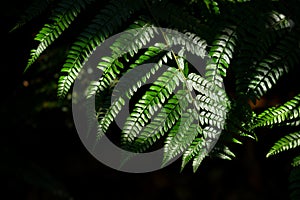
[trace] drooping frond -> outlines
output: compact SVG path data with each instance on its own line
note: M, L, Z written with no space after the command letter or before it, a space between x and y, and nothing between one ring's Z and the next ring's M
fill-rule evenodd
M149 120L154 114L157 110L161 108L163 103L168 99L177 86L178 87L182 79L181 75L176 68L170 68L161 75L157 79L150 88L135 105L134 109L130 115L127 119L123 128L122 135L122 140L124 143L128 142L133 141L136 136L138 136L139 132L142 130L143 126L149 122Z
M220 87L224 86L223 85L223 77L225 77L227 68L229 67L230 61L232 59L234 50L236 43L237 38L236 31L235 32L236 27L227 27L227 28L223 30L216 40L214 41L213 45L210 50L209 55L210 55L212 60L211 61L206 67L206 73L205 75L207 79L208 80Z
M190 96L185 90L180 90L176 92L176 95L173 95L162 108L160 112L152 119L150 123L145 126L139 135L136 140L131 143L129 149L134 152L143 152L150 148L154 143L168 132L180 118L182 114L182 111L185 111L190 103L191 103Z
M294 167L300 166L300 156L298 156L294 158L292 164L293 168Z
M108 37L118 30L122 25L123 22L126 21L133 12L134 11L142 7L142 2L137 0L126 0L122 1L113 1L104 8L95 18L92 22L80 35L76 41L72 46L67 56L67 59L61 71L64 74L60 76L58 87L58 98L64 98L78 74L82 67L82 63L87 59L94 49L104 41Z
M141 19L134 22L134 23L129 26L128 30L124 31L119 38L117 38L115 42L110 46L110 49L112 49L112 57L118 57L123 56L123 54L128 52L130 56L134 57L133 56L138 53L138 51L148 44L155 35L159 34L157 28L147 20L148 21L147 23L145 19Z
M110 47L112 50L112 55L109 59L108 57L103 58L103 62L99 62L98 68L103 71L102 75L98 82L99 82L99 89L102 91L106 89L116 79L118 75L120 75L124 66L119 60L121 56L128 60L127 55L133 56L137 53L146 45L147 45L154 36L155 32L157 32L156 28L149 24L142 21L137 21L131 26L129 30L124 32ZM151 48L151 52L156 51L155 53L159 53L162 49L163 45L156 44L158 47L154 46ZM135 66L134 65L130 65L130 68Z
M202 133L202 129L197 122L195 116L197 116L197 113L192 113L196 110L188 109L186 113L183 113L180 120L178 120L171 130L166 139L164 147L164 153L163 166L166 164L173 158L184 151L188 146L190 146L193 141L198 135Z
M298 94L292 99L288 101L282 105L278 107L272 107L268 109L267 109L263 112L255 117L254 122L254 126L257 127L271 126L285 122L291 120L299 120L300 116L300 94ZM288 122L291 123L293 122Z
M32 65L45 49L57 39L70 25L81 11L81 10L85 8L86 4L87 4L93 1L94 0L77 0L73 1L65 0L60 3L59 3L58 7L54 10L50 18L53 22L50 24L45 24L44 26L36 36L34 39L40 42L36 49L31 50L31 57L28 61L27 68L26 66L25 71Z
M271 149L266 156L267 157L277 154L283 151L287 151L288 150L293 149L300 146L300 132L293 132L295 133L291 133L283 137L278 141L277 141Z
M152 69L154 69L150 71L152 72L146 71L140 68L136 70L135 69L135 74L134 79L129 79L127 83L122 84L122 86L120 86L120 90L118 95L116 99L112 102L112 104L108 110L107 111L104 117L100 120L99 124L99 128L105 133L111 123L121 110L125 103L130 101L129 100L133 95L142 85L143 84L145 84L148 79L156 74L158 70L162 67L163 63L163 60L167 60L167 58L172 58L171 53L172 52L169 52L165 55L164 55ZM162 45L158 45L159 47L150 47L145 55L157 56L160 52L160 47L163 48L165 47ZM145 58L140 58L139 57L138 62ZM148 56L146 59L149 58Z
M264 95L268 91L273 87L282 76L290 71L295 64L299 63L299 59L300 51L299 47L294 42L295 33L291 33L293 34L288 34L284 35L281 41L277 43L277 47L271 47L270 52L268 52L266 57L260 61L254 64L251 68L251 73L255 75L250 81L248 88L247 95L254 96L258 99Z
M26 10L14 27L10 30L10 32L14 31L19 28L20 28L26 24L28 22L42 13L47 9L50 2L48 1L50 0L35 0Z

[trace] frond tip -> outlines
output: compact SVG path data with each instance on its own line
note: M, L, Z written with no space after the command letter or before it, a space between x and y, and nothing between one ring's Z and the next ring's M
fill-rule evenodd
M287 151L288 150L293 149L300 146L300 132L294 132L296 133L291 133L283 137L277 142L275 144L271 149L266 156L267 157L277 154L283 151Z

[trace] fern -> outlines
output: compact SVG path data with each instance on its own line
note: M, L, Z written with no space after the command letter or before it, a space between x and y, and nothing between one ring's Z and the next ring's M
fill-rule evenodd
M291 133L287 135L282 138L277 142L275 144L268 153L267 156L268 157L272 155L278 154L279 153L283 151L287 151L287 150L295 148L299 146L300 146L300 133L298 132L294 132L296 133Z
M280 124L289 120L299 119L300 115L300 94L298 94L292 99L288 101L284 104L276 108L277 107L272 107L266 110L260 114L255 118L255 123L254 127L272 126L278 124Z
M64 98L82 67L82 63L86 60L93 50L105 40L109 36L116 32L123 22L127 20L132 12L142 6L140 1L130 0L127 1L113 1L102 10L100 14L96 16L92 23L82 32L76 41L72 46L67 57L67 59L61 71L67 75L61 75L59 80L58 87L58 97ZM132 5L132 7L128 7L128 5Z
M96 99L95 106L96 110L87 112L95 114L98 122L96 143L109 131L113 123L127 107L133 105L123 126L120 140L123 148L138 153L147 151L160 141L164 141L164 154L162 165L164 166L182 154L181 171L191 160L194 173L206 157L215 157L229 160L235 158L235 153L230 150L232 144L243 144L246 139L258 140L257 130L261 128L293 128L293 133L286 133L270 150L266 157L300 147L300 135L298 126L300 122L300 93L282 105L268 108L260 112L251 109L249 101L255 102L269 93L273 92L274 88L284 76L288 77L296 68L300 60L299 36L300 30L298 25L299 17L296 11L299 6L295 1L287 2L283 7L281 2L265 2L241 0L237 1L197 0L180 2L164 0L159 1L113 0L106 3L93 2L95 6L102 5L91 22L89 21L71 46L59 78L57 94L60 100L67 95L84 64L99 45L115 33L123 32L110 44L110 55L100 55L96 71L102 75L91 83L87 93L87 99ZM26 70L31 66L48 47L59 38L66 29L75 21L77 17L92 0L64 0L55 7L50 15L51 22L44 25L35 38L39 43L38 47L32 51ZM188 60L190 55L200 61L211 59L195 66ZM23 20L27 21L40 13L36 11ZM135 72L135 77L126 80L126 75ZM299 165L299 156L293 162L294 167ZM299 180L293 176L292 185ZM114 96L110 103L110 96L114 89ZM142 96L136 97L136 93L142 92ZM172 29L163 29L158 27L166 27ZM151 85L144 89L145 84ZM144 64L148 67L138 67ZM294 188L291 196L294 198ZM169 65L167 69L162 65ZM204 74L201 68L205 69ZM291 14L286 14L291 10Z
M15 31L15 30L20 28L36 17L40 15L42 13L48 8L49 4L49 0L36 0L25 10L24 15L21 16L19 20L16 24L10 31L11 32Z
M25 71L32 65L45 49L61 35L70 25L85 6L93 0L76 0L72 2L68 0L63 0L53 12L50 18L53 22L52 24L45 24L44 26L37 35L36 34L35 40L39 41L39 46L35 49L31 50L31 57L28 61L27 68L26 66Z

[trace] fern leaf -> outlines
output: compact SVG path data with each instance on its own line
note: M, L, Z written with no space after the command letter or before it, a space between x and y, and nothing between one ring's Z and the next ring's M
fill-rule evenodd
M210 50L209 54L211 57L211 62L207 65L206 69L206 73L205 75L207 79L208 80L220 87L222 87L223 83L223 79L226 75L227 68L229 67L230 61L232 59L235 45L236 45L237 36L236 34L235 27L229 27L222 31L220 36L215 40L211 49Z
M128 30L124 31L122 34L110 47L112 50L112 57L117 57L115 58L122 56L125 52L129 52L130 56L132 57L141 49L145 46L154 38L155 34L158 34L157 28L145 20L141 19L134 22L134 23L130 25Z
M207 155L207 152L205 148L202 148L194 158L192 164L193 168L193 172L195 173L204 159Z
M49 4L49 0L35 0L26 10L24 14L24 15L21 16L19 20L16 24L10 31L11 32L15 31L15 30L20 28L30 21L34 18L41 14L44 11L48 8Z
M189 146L197 136L198 134L202 132L202 130L200 126L196 123L195 122L194 114L191 112L195 112L195 110L188 109L186 113L183 113L180 120L173 127L167 137L165 142L164 149L164 156L162 166L166 164L172 159L185 150L187 146Z
M161 110L154 118L149 124L147 124L135 141L130 144L130 150L137 152L143 152L145 151L166 133L169 131L180 118L183 110L184 112L188 106L190 101L189 98L189 94L184 90L179 90L176 94L171 97Z
M88 27L85 31L82 32L77 40L73 45L70 50L65 63L62 68L61 72L65 74L60 77L58 85L58 98L64 98L78 74L82 67L82 64L96 47L102 43L105 39L116 31L121 27L122 22L126 21L131 14L139 8L141 8L143 2L136 0L125 0L123 1L112 1L105 9L101 10L100 14L96 16L92 23Z
M205 143L203 138L201 137L196 137L191 144L190 144L188 148L184 153L182 158L181 171L183 170L187 163L199 153L205 148Z
M293 168L294 167L300 166L300 156L298 156L294 158L292 164Z
M134 26L131 26L132 29L128 30L117 39L110 47L113 50L111 58L105 58L104 62L100 62L98 66L99 69L103 70L103 74L99 81L100 84L99 89L102 91L106 89L121 72L124 67L122 63L117 59L123 55L128 62L127 55L127 51L132 57L144 46L150 42L151 38L153 38L156 31L155 27L151 26L147 23L139 24L143 22L139 21L134 24ZM161 45L157 44L151 48L150 48L152 52L156 50L156 54L163 50L164 45L160 44ZM130 65L131 68L135 65ZM133 29L137 27L139 29Z
M298 94L292 99L288 101L282 105L276 108L277 107L272 107L266 110L254 118L254 127L270 126L288 121L289 120L299 120L300 116L300 94Z
M192 90L192 88L196 90L198 92L209 98L214 101L219 103L225 107L227 107L229 103L229 101L226 93L225 90L216 86L209 81L205 79L199 75L194 73L190 73L188 76L187 81L187 86L191 88L188 89Z
M117 98L115 99L103 118L100 120L99 125L99 129L100 129L104 132L106 132L108 127L121 110L122 106L123 105L129 102L129 100L133 95L141 86L143 84L159 71L163 63L163 60L166 60L167 57L172 58L171 56L171 52L168 52L167 54L163 56L163 58L159 60L157 64L153 67L151 71L146 71L140 68L135 69L135 75L134 79L128 79L129 82L122 84L119 89L120 90ZM148 55L154 56L158 55L160 51L156 48L149 48L147 52Z
M62 1L54 11L50 18L53 22L54 23L49 24L45 24L44 26L36 36L34 39L40 42L36 49L31 50L31 57L28 61L28 63L25 69L25 71L32 65L45 49L57 39L70 25L85 6L93 0L77 0L70 2L72 1L64 0L66 1Z
M183 49L189 52L202 58L204 58L206 55L206 49L207 45L206 41L202 39L195 34L188 32L187 32L183 34L177 31L167 29L163 34L166 40L167 40L167 44L172 48L174 48L176 46L184 47Z
M296 148L296 147L300 146L300 132L293 132L295 133L291 133L283 137L277 142L274 145L271 149L266 156L267 157L277 154L283 151L285 151Z
M177 69L173 68L168 68L168 70L161 75L153 84L150 88L145 94L138 102L135 106L135 108L126 121L122 131L123 135L122 136L122 140L124 143L133 141L134 139L139 133L145 124L147 124L149 120L158 109L162 107L162 105L170 96L174 90L180 83L182 78L180 74Z
M291 26L287 18L283 15L275 11L262 14L254 14L254 16L250 16L251 20L249 21L252 23L247 23L248 26L243 26L239 33L242 39L241 44L240 53L238 56L236 64L236 70L237 78L236 82L237 86L237 93L241 95L245 95L249 90L249 84L250 80L254 80L256 75L263 77L262 68L268 69L268 65L274 60L274 56L270 56L270 52L274 50L274 46L287 34L288 34L288 30ZM273 82L277 80L276 76L271 78L271 82L267 80L270 89L274 83ZM282 72L270 72L273 77L276 73L278 78L281 76ZM255 103L256 96L253 95L249 98ZM276 66L270 66L270 70L271 69ZM267 79L270 76L266 76Z

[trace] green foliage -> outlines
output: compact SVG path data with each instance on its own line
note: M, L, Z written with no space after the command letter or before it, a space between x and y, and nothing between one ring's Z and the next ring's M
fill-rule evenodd
M124 31L111 45L111 54L103 56L97 66L102 75L98 80L92 83L87 97L96 96L96 112L99 123L98 140L110 130L112 124L124 107L129 104L133 107L122 128L121 143L123 148L136 152L144 152L160 141L164 140L164 157L162 164L164 165L177 156L183 153L181 171L190 160L195 172L205 157L209 156L230 160L236 156L229 148L235 143L242 144L245 137L257 140L256 131L261 128L291 127L296 130L292 133L286 133L270 150L266 157L285 151L298 148L300 144L300 93L280 106L268 108L260 112L250 109L249 100L254 103L272 91L282 78L290 75L299 65L300 50L299 45L300 28L297 23L298 12L287 13L290 8L300 8L297 1L287 1L286 6L277 1L231 1L199 0L176 2L164 0L158 1L116 0L101 4L90 0L81 0L71 1L65 0L58 4L51 14L52 23L44 25L35 38L40 45L32 51L26 69L76 20L79 13L89 4L99 7L93 20L86 23L69 49L66 60L62 67L58 85L58 98L63 99L68 94L84 63L95 49L112 35ZM122 76L131 70L136 70L137 76L120 86L118 95L112 103L104 96L109 96L112 89L116 87ZM192 66L185 57L190 54L200 59L210 57L210 61L202 66ZM147 63L152 65L151 69L138 71L138 66ZM161 31L160 26L178 30L174 32ZM231 89L231 93L223 89L229 79ZM146 90L141 87L153 78L153 82ZM155 42L155 37L162 37L165 41L160 43ZM174 47L182 47L179 52L169 51ZM293 162L294 167L299 165L299 156ZM203 74L194 72L201 68L206 69ZM142 93L136 101L135 93ZM166 69L162 65L171 66Z

